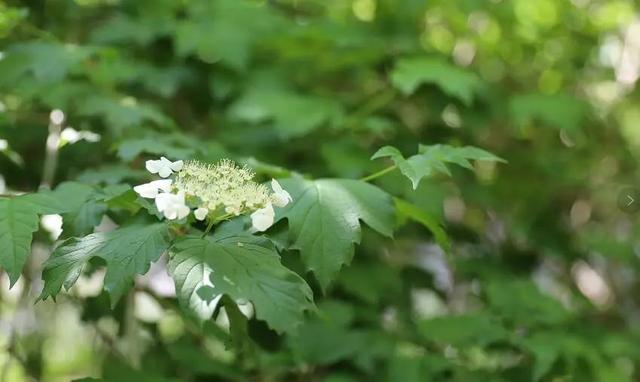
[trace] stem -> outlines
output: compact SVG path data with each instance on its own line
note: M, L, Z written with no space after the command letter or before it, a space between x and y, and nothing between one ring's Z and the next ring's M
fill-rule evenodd
M215 219L210 219L209 223L204 233L203 232L202 238L204 238L211 230L213 226L216 221Z
M203 239L211 230L214 224L225 220L233 216L234 215L229 213L218 217L210 219L209 223L205 231L202 236Z
M41 185L39 186L42 188L51 188L54 181L57 166L60 137L62 125L51 122L49 125L49 134L47 138L46 145L45 160Z
M141 364L142 350L139 343L140 339L138 333L139 328L137 319L135 316L135 288L134 290L130 290L126 297L125 317L124 318L125 330L124 334L128 359L131 366L138 370Z
M364 177L359 180L367 182L373 180L382 176L396 169L398 165L393 165L370 175Z

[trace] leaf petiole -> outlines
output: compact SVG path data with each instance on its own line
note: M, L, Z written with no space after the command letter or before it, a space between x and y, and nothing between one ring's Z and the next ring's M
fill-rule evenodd
M373 180L382 176L396 169L398 165L393 165L370 175L364 177L359 180L367 182Z

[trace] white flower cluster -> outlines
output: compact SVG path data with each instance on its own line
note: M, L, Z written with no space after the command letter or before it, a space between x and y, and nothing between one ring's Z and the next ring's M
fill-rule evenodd
M283 189L275 179L271 181L272 192L267 186L253 182L254 173L246 167L238 167L234 162L225 159L215 164L207 164L196 161L171 161L162 156L159 160L150 160L145 163L148 171L163 178L170 178L173 174L173 179L160 179L133 188L141 197L155 199L156 208L169 220L183 219L191 213L190 205L195 206L194 215L197 220L218 219L250 213L253 227L258 231L265 231L273 224L275 213L273 206L285 207L292 199L288 192Z

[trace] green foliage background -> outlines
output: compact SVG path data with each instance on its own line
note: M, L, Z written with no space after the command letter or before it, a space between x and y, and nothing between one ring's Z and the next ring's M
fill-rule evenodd
M29 234L2 243L29 242L38 214L62 213L65 217L62 238L75 245L102 243L100 234L74 239L92 233L105 213L116 223L149 219L124 192L146 178L143 161L164 154L171 159L195 158L210 162L226 156L253 167L263 180L288 177L294 171L310 178L368 179L395 198L396 228L392 240L384 217L392 200L356 189L350 181L303 181L296 178L283 181L294 197L305 195L312 208L344 208L341 198L321 197L323 189L360 195L364 203L353 210L366 225L327 225L330 228L319 239L295 227L301 211L285 210L269 235L280 251L284 266L248 279L285 280L296 285L304 277L312 291L315 304L294 331L285 320L274 327L267 316L245 319L229 286L223 299L227 331L219 319L200 323L176 300L138 282L135 292L128 291L129 279L108 274L104 285L110 292L125 296L112 308L107 292L88 295L75 289L51 301L32 303L40 296L56 295L66 278L59 275L69 255L69 246L56 250L46 266L44 292L39 276L54 244L42 229L35 234L32 253L17 286L9 291L9 277L2 284L2 380L70 381L88 376L110 381L302 380L301 381L633 381L640 378L637 215L621 213L615 206L619 188L638 182L637 163L640 145L638 91L633 84L622 83L604 49L624 45L627 27L638 18L638 5L633 0L150 0L0 1L0 137L10 146L0 150L0 171L9 190L34 192L42 182L50 110L61 109L66 115L66 125L101 134L101 142L80 142L61 146L52 187L66 181L77 181L56 188L56 201L42 199L49 196L0 199L0 229L17 213ZM95 247L95 258L82 268L63 268L88 280L95 273L100 281L102 266L118 263L104 247ZM0 245L0 260L15 283L23 267L7 267L30 248ZM301 316L309 301L299 300L300 306L272 306L260 300L272 318L290 309ZM324 252L298 252L315 240L325 240ZM198 257L225 245L224 238L209 244ZM480 147L507 161L484 161L490 154L466 146ZM155 248L144 248L144 259L157 260ZM264 251L263 264L272 263L273 245ZM308 260L323 272L306 273ZM139 263L130 272L147 272ZM333 239L347 235L347 245ZM154 319L148 312L161 309Z

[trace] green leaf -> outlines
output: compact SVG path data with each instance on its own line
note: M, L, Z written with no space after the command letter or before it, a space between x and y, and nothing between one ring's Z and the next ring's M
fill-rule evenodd
M457 347L473 345L484 345L507 339L509 332L503 327L499 321L492 316L484 313L470 313L470 314L439 317L423 321L418 324L419 332L426 338L432 341L445 344L450 344Z
M293 202L277 212L276 221L287 218L294 243L292 248L300 250L302 259L308 270L313 272L323 288L328 286L342 266L350 262L354 253L354 244L359 243L361 235L360 219L378 232L386 236L392 236L395 220L392 199L387 193L372 185L358 180L338 179L323 179L312 181L296 178L282 180L282 186L293 196Z
M564 346L563 341L564 343L563 333L534 333L521 340L523 343L523 347L529 351L535 357L535 363L533 369L533 381L539 381L549 371L560 356Z
M171 119L162 113L154 104L139 102L131 98L124 97L120 99L115 99L99 95L93 95L79 101L78 108L79 115L84 116L95 116L104 118L107 125L117 133L119 133L126 128L137 127L147 122L160 126L168 126L172 124Z
M178 241L175 245L173 255L169 263L170 272L175 281L178 297L182 305L188 307L198 307L196 298L201 300L197 293L202 286L208 286L209 296L226 294L234 300L245 299L253 303L258 318L265 321L273 329L279 332L292 330L302 321L304 311L313 308L312 291L303 279L280 263L280 257L267 239L248 235L230 235L221 237L208 238L188 237ZM206 307L200 311L207 311Z
M62 193L57 190L53 192L46 191L9 198L0 198L0 264L9 276L11 287L18 280L30 251L33 233L37 231L39 226L39 215L48 214L63 213L73 207L73 201L65 200Z
M93 200L87 200L76 212L69 213L64 216L63 223L63 230L66 236L83 236L93 232L94 228L100 224L104 215L107 211L107 204Z
M235 347L236 351L245 357L249 356L254 353L255 344L251 340L248 327L248 319L242 312L235 301L225 294L221 299L221 303L224 305L224 309L227 315L229 322L230 340L228 341L227 348Z
M177 366L196 373L200 376L219 376L216 380L233 381L246 381L247 377L240 368L234 367L233 363L213 357L205 348L206 344L200 344L184 336L176 341L171 343L167 348L168 353ZM216 378L207 378L211 380Z
M92 186L76 182L64 182L57 186L55 190L49 194L51 196L55 198L58 204L64 209L64 212L71 212L79 210L88 198L89 199L97 190Z
M400 222L410 219L415 221L423 225L433 234L436 241L441 248L446 252L451 252L451 243L446 232L439 221L429 213L423 209L404 200L398 198L394 198L396 209Z
M105 260L107 265L107 272L105 278L105 289L110 293L112 306L116 303L133 281L135 274L143 274L147 272L151 262L155 261L168 249L169 241L167 226L161 223L151 225L143 226L137 225L121 228L114 231L96 233L80 238L72 238L65 241L55 249L50 258L44 263L43 278L45 283L44 288L39 298L43 300L50 296L56 297L63 285L67 291L76 281L80 275L85 264L93 257L99 257Z
M130 162L142 154L164 155L173 160L193 158L197 158L205 160L216 160L228 156L225 149L217 142L213 141L203 142L203 140L177 133L167 134L159 134L152 132L143 137L124 140L117 144L117 154L123 161Z
M534 326L543 325L556 325L567 321L571 316L570 312L565 309L560 302L549 296L542 293L534 283L528 280L511 279L507 280L497 279L491 279L488 283L486 289L487 296L491 306L495 310L502 316L520 325Z
M369 368L374 359L383 357L384 349L389 349L392 341L383 334L375 332L362 327L351 328L355 317L355 306L336 300L324 300L318 308L318 314L309 318L300 326L296 332L287 337L287 342L296 360L306 364L315 364L326 365L349 359L353 359L361 368Z
M38 230L39 218L39 211L37 207L20 197L10 199L0 199L0 266L2 266L9 276L12 287L18 279L21 273L27 257L29 255L33 233Z
M458 147L438 144L434 145L425 145L419 144L418 154L405 159L401 152L397 148L390 146L385 146L381 148L373 155L371 159L390 157L403 174L411 180L414 190L418 187L420 180L424 177L432 176L434 173L439 172L450 176L451 174L446 163L452 163L468 169L474 169L470 160L487 161L493 161L506 163L506 161L487 151L472 146Z
M289 345L297 358L306 363L324 365L332 363L355 356L366 349L367 341L367 333L361 330L350 330L319 319L315 319L304 323L295 335L289 338Z
M98 192L94 187L80 183L74 182L66 182L59 185L52 194L64 208L65 212L63 215L63 233L67 236L82 236L92 232L94 227L98 225L103 215L106 211L106 204L98 202L94 199L94 195Z
M208 303L211 303L218 295L216 294L216 290L212 287L208 285L205 285L196 290L196 292L197 296Z
M66 182L59 185L52 194L57 200L59 204L63 206L63 232L66 237L73 236L83 236L93 232L93 230L101 221L108 208L107 201L115 198L132 189L127 185L113 185L107 186L103 189L99 189L89 185L75 182Z
M421 382L426 380L430 381L445 380L446 378L441 374L452 367L451 361L436 352L428 352L425 354L413 351L406 351L404 352L399 351L389 360L388 381Z
M239 71L245 70L248 65L251 54L251 49L256 42L264 43L264 38L278 26L279 20L275 14L271 12L272 7L257 5L245 0L221 0L213 2L194 1L189 3L188 12L190 17L176 25L175 42L177 54L183 56L190 53L194 53L205 62L213 63L219 61L226 66Z
M68 213L79 210L85 201L93 191L91 187L71 182L62 184L53 191L46 191L9 198L0 198L0 264L8 274L12 285L17 281L30 251L33 234L38 230L40 214Z
M514 96L510 101L509 106L511 115L516 125L521 126L534 120L538 120L543 123L552 127L569 131L576 131L580 129L588 108L584 102L568 94L558 94L548 95L534 93Z
M331 99L308 95L301 95L288 90L256 87L251 89L235 102L230 110L230 115L234 118L252 123L256 123L272 119L274 127L282 137L289 138L302 136L326 124L335 124L342 118L343 112L338 103Z
M391 267L385 262L355 262L349 266L344 268L338 275L337 282L341 289L350 294L372 305L378 304L390 296L394 296L398 295L401 289L401 276L398 270Z
M475 74L457 67L439 59L422 57L400 59L396 64L391 74L391 80L394 86L407 95L414 93L421 84L435 84L445 93L460 100L467 105L471 104L474 96L482 88L482 83L479 77Z
M84 59L89 56L91 50L87 48L71 45L65 45L57 43L38 41L32 41L13 45L7 50L6 55L0 62L0 70L3 74L3 78L0 81L0 85L4 84L9 81L15 80L26 74L31 74L36 80L47 83L58 81L62 80L72 68Z
M131 42L140 45L144 45L148 44L158 37L166 34L173 28L172 19L168 18L166 20L162 18L156 17L155 12L145 14L141 17L132 18L119 13L102 24L92 29L91 40L100 43L115 43L122 42L127 43Z
M117 155L123 160L128 162L134 159L142 153L146 153L158 155L164 155L174 160L193 157L196 150L189 148L176 147L175 142L168 142L161 138L160 139L152 138L143 138L139 139L133 139L124 141L118 145Z
M79 182L91 184L105 184L109 185L116 184L128 179L139 179L149 174L145 171L140 169L131 169L124 165L106 165L96 168L91 168L81 173L76 179Z
M177 294L180 304L186 309L195 313L196 317L202 320L206 320L212 317L217 305L218 299L214 299L215 290L212 287L207 294L207 288L203 288L210 286L209 275L213 270L208 263L199 257L191 257L178 254L172 256L168 264L169 272L174 280Z

